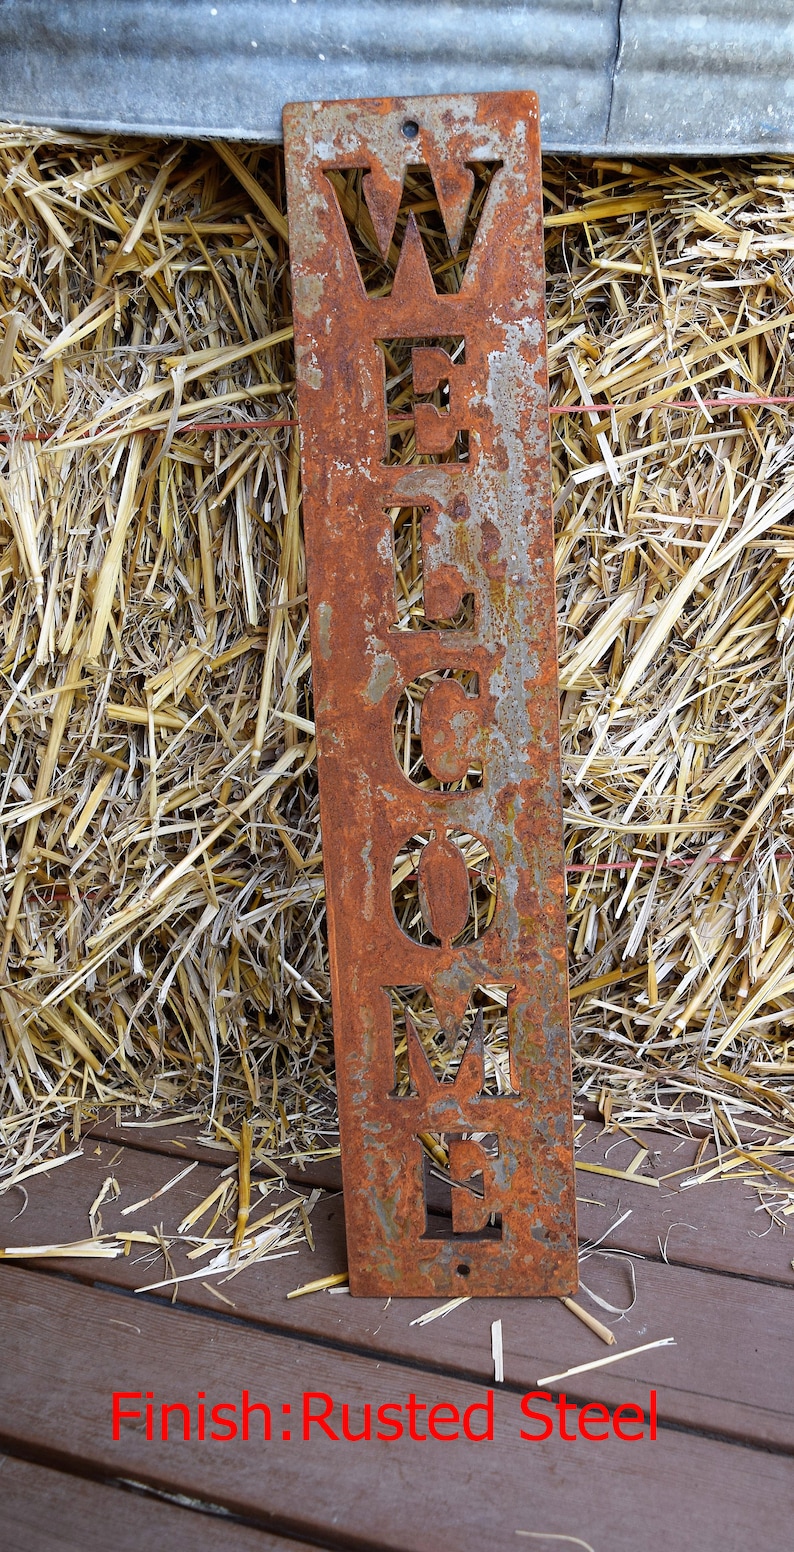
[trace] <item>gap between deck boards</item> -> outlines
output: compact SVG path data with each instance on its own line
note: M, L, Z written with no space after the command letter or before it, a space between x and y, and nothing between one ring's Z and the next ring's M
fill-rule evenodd
M789 1458L662 1427L656 1441L630 1452L610 1440L596 1451L558 1443L523 1445L517 1437L518 1399L515 1390L497 1388L494 1440L480 1446L450 1441L439 1461L405 1439L390 1447L336 1445L324 1437L284 1443L275 1433L270 1443L226 1449L178 1441L152 1448L137 1425L124 1430L117 1446L110 1438L110 1392L152 1389L158 1400L189 1399L199 1386L212 1399L240 1394L246 1385L271 1402L276 1420L287 1397L297 1419L306 1389L350 1400L358 1422L362 1402L394 1402L408 1392L464 1407L484 1400L489 1387L447 1377L438 1397L426 1372L412 1365L336 1352L325 1346L259 1332L242 1333L234 1319L213 1319L209 1341L207 1317L149 1300L135 1304L135 1331L114 1321L124 1296L19 1268L0 1267L0 1306L5 1314L6 1360L0 1380L4 1434L13 1415L16 1446L87 1475L113 1475L217 1504L261 1526L327 1545L418 1552L434 1541L462 1552L480 1552L481 1546L522 1526L588 1540L602 1552L656 1552L660 1529L686 1528L688 1544L726 1549L752 1535L773 1542L788 1521ZM420 1479L442 1491L414 1497L405 1484ZM372 1471L377 1462L378 1494L372 1493ZM644 1541L636 1528L653 1528Z
M602 1344L554 1300L474 1300L446 1320L418 1329L408 1323L428 1308L428 1301L396 1300L384 1311L380 1302L324 1294L287 1302L288 1290L346 1265L341 1200L336 1196L319 1201L314 1215L315 1255L304 1245L297 1255L250 1268L225 1288L237 1307L221 1310L200 1279L179 1283L179 1308L211 1313L214 1319L380 1362L423 1367L427 1373L487 1383L490 1373L490 1321L503 1318L508 1384L530 1390L538 1377L607 1354ZM670 1426L749 1440L762 1448L792 1448L794 1429L786 1377L789 1330L789 1288L757 1284L751 1301L749 1281L724 1274L717 1288L688 1265L666 1265L657 1259L638 1260L639 1306L625 1321L615 1323L620 1348L627 1348L656 1336L675 1335L678 1344L571 1379L567 1389L580 1399L615 1404L658 1385L660 1416ZM106 1230L132 1225L119 1217L124 1201L142 1198L163 1185L173 1172L161 1154L125 1147L120 1159L114 1146L89 1154L30 1182L28 1212L11 1224L16 1205L0 1195L0 1240L1 1244L44 1243L83 1236L87 1210L111 1161L124 1191L119 1203L103 1206ZM148 1269L125 1257L108 1261L36 1262L42 1272L121 1293L159 1279L157 1266ZM199 1163L189 1176L132 1222L146 1228L153 1213L165 1225L177 1222L214 1185L218 1169ZM617 1304L627 1303L625 1257L585 1269L585 1281ZM136 1299L158 1305L172 1297L169 1288ZM176 1249L177 1273L184 1265Z
M198 1498L186 1503L179 1495L155 1491L132 1481L60 1470L23 1455L0 1453L0 1489L3 1531L17 1552L42 1552L52 1545L53 1526L57 1526L57 1552L108 1552L108 1526L112 1524L112 1552L133 1552L166 1547L178 1552L189 1546L191 1552L218 1552L218 1537L222 1535L224 1552L334 1552L327 1541L298 1541L275 1536Z
M603 1226L583 1198L596 1198L617 1215L631 1207L631 1214L611 1241L615 1248L662 1261L659 1241L671 1227L673 1203L679 1228L682 1219L701 1218L691 1238L677 1234L669 1256L679 1265L794 1288L791 1253L780 1230L773 1226L770 1235L754 1237L747 1227L759 1202L739 1181L715 1181L680 1192L675 1189L682 1175L662 1181L659 1191L605 1176L580 1172L577 1177L579 1242L600 1232ZM118 1128L110 1121L95 1123L83 1136L84 1147L93 1139L162 1156L204 1162L222 1170L236 1159L235 1149L209 1149L175 1123L180 1139L164 1135L165 1129ZM671 1135L631 1128L657 1157L653 1172L659 1176L681 1168L681 1159L691 1162L697 1150L698 1138L684 1143ZM338 1159L305 1166L284 1163L286 1178L295 1185L342 1191L341 1169ZM577 1156L589 1162L615 1164L611 1151L621 1140L621 1134L608 1133L593 1119L586 1124L585 1143ZM266 1179L267 1165L256 1165L254 1178ZM637 1148L626 1138L625 1163Z
M400 1352L301 1328L291 1328L275 1322L228 1313L205 1303L189 1306L155 1294L135 1294L135 1290L97 1279L88 1284L93 1291L127 1299L140 1308L141 1302L161 1309L192 1313L226 1327L290 1341L344 1358L362 1359L378 1367L385 1364L413 1374L419 1372L433 1380L448 1380L483 1387L494 1384L491 1376L479 1369L408 1352ZM662 1397L658 1407L657 1426L660 1433L664 1430L788 1458L794 1455L794 1428L789 1427L783 1440L750 1432L755 1421L748 1406L732 1428L717 1421L699 1422L665 1410L664 1394L669 1397L672 1387L657 1379L655 1387ZM579 1407L597 1400L612 1408L627 1401L641 1405L652 1384L621 1368L615 1374L592 1372L566 1379L564 1390L560 1383L543 1386L555 1402L562 1393ZM523 1380L506 1378L499 1384L499 1394L521 1398L536 1385L530 1374ZM690 1401L725 1404L724 1399L695 1390L676 1389L676 1395ZM39 1263L34 1269L38 1275L72 1284L74 1279L53 1267ZM790 1425L794 1420L787 1411L776 1414ZM8 1450L11 1435L4 1435L0 1424L0 1437ZM547 1366L549 1360L536 1360L536 1367Z

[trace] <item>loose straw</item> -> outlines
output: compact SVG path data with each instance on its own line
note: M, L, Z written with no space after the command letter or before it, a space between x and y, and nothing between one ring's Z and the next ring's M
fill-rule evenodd
M562 1297L561 1302L567 1310L573 1314L602 1340L608 1345L613 1345L616 1340L613 1332L589 1312L569 1297Z
M504 1382L503 1334L502 1329L502 1319L491 1322L491 1349L494 1372L494 1383L499 1384Z
M5 128L0 135L0 213L14 288L0 326L0 816L8 885L0 943L6 964L0 994L4 1178L54 1164L50 1142L68 1126L73 1142L101 1108L129 1116L198 1116L207 1146L223 1147L251 1119L251 1164L321 1155L337 1144L324 873L320 831L282 158L280 150ZM794 883L794 724L790 691L794 642L794 258L790 230L794 196L773 157L698 169L546 157L545 255L568 933L576 1094L636 1124L705 1129L724 1150L756 1126L785 1138L794 1124L790 1031L794 1009L794 936L784 904ZM384 582L400 632L427 632L422 513L403 506L383 515ZM390 447L404 467L416 458L410 342L391 341L384 362ZM394 758L424 794L439 788L422 755L421 700L446 667L404 685L394 713ZM453 259L425 170L406 171L406 203L417 206L438 290L459 289L468 238ZM386 289L394 274L373 242L360 171L346 168L334 184L367 284ZM503 992L479 988L489 1090L509 1090L508 1015ZM395 1009L397 1083L410 1084L400 1036L406 1012L440 1068L450 1057L425 993ZM399 920L420 933L417 842L393 858L392 901ZM495 918L500 894L480 839L463 840L478 926ZM458 805L485 774L472 768L455 786ZM470 597L449 625L478 628ZM238 1253L244 1265L253 1233L247 1224Z
M582 1373L614 1363L648 1350L662 1346L675 1345L675 1338L669 1337L647 1343L637 1347L609 1355L603 1358L570 1368L565 1371L538 1379L536 1383L540 1386L553 1384L577 1374Z

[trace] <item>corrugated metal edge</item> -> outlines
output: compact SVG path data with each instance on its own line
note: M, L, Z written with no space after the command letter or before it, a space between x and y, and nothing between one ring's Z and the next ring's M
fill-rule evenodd
M794 152L794 7L783 13L775 0L538 0L369 0L112 0L7 0L0 8L0 120L68 131L208 136L264 142L281 140L281 110L285 100L532 88L540 97L544 152L617 155L726 155Z
M7 120L50 125L57 129L98 130L280 141L284 101L510 90L530 87L540 95L544 146L560 150L601 146L608 118L617 45L618 0L433 0L305 0L129 0L8 0L0 9L0 115Z
M623 147L635 154L655 154L661 150L690 155L775 153L794 150L794 5L786 6L787 17L781 18L781 5L773 0L714 0L698 6L687 0L625 0L619 12L619 42L607 136L609 148Z

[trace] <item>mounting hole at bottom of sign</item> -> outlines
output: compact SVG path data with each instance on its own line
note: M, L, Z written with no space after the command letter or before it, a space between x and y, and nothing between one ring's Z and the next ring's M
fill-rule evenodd
M419 125L414 119L409 119L404 121L401 127L401 132L406 139L413 140L419 135Z
M471 1268L467 1263L461 1263L456 1267L457 1274L463 1277L470 1276Z

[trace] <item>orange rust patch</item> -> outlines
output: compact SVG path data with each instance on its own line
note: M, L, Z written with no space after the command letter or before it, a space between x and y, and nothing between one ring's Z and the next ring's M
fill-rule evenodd
M563 877L537 100L528 94L292 105L284 114L309 594L350 1282L355 1294L568 1294L577 1286ZM393 989L424 988L444 1028L454 1029L482 987L505 987L510 1076L496 1092L486 1083L483 1019L475 1018L453 1082L440 1080L406 1011L402 1049L412 1081L397 1083ZM407 688L430 680L419 728L428 781L395 751L394 720ZM374 252L356 254L349 213L364 207ZM436 194L407 210L404 189L417 168ZM397 573L395 532L411 518L414 548ZM399 922L392 903L395 878L414 881ZM414 610L406 627L397 582ZM439 1168L447 1183L444 1201L434 1195Z

